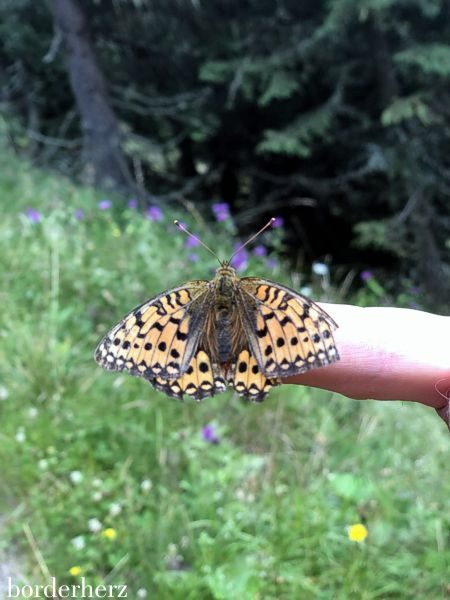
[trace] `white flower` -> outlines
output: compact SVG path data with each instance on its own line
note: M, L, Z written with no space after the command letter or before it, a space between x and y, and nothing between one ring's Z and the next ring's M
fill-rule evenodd
M103 497L103 495L101 491L97 491L93 493L92 498L95 502L99 502Z
M15 438L18 443L22 443L25 442L26 438L26 436L25 432L23 428L20 428L16 431Z
M76 537L71 540L72 545L78 550L83 550L85 547L85 540L84 536L81 535Z
M307 286L304 286L300 289L300 293L305 296L311 296L312 292L312 291L311 287Z
M111 516L115 516L119 515L122 511L122 508L120 504L116 503L112 503L110 506L109 512Z
M143 493L144 492L149 492L152 488L153 485L151 480L147 479L146 479L142 481L140 486Z
M8 390L6 387L2 386L0 386L0 401L6 400L8 398L9 394Z
M314 274L325 277L329 274L329 270L328 266L324 263L316 262L312 264L312 270Z
M92 486L97 488L102 486L103 483L101 479L97 478L96 478L92 480Z
M48 468L48 464L49 464L47 459L43 458L38 461L38 465L39 469L44 470L45 470Z
M69 477L72 483L76 485L77 484L81 483L81 482L83 479L83 475L80 471L76 470L74 471L72 471L69 475Z
M28 410L28 415L30 419L33 419L37 417L38 413L38 409L35 407L30 407Z
M147 591L145 588L141 588L137 590L137 597L141 599L147 598Z
M102 525L100 521L96 518L90 518L88 522L88 528L91 532L95 533L99 532L102 528Z
M245 499L245 493L243 489L239 488L235 491L235 496L237 500L244 501Z

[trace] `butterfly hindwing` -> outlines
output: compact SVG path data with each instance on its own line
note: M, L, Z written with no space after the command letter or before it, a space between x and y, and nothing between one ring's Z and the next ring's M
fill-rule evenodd
M149 381L157 390L165 393L170 396L182 399L183 393L197 400L213 396L226 390L227 384L218 366L212 363L209 354L200 348L192 358L186 371L180 378L166 380L160 377Z
M339 359L332 332L337 326L328 314L309 299L286 287L267 280L255 278L243 278L240 282L238 299L241 309L242 323L247 335L250 348L255 357L262 372L269 378L284 377L305 372L311 369L329 364Z
M238 354L236 362L233 366L228 379L229 383L237 393L246 399L256 402L261 402L272 387L281 383L276 379L269 379L262 373L255 358L248 349L244 349Z
M123 371L149 379L157 377L164 379L177 379L188 369L204 327L204 323L213 299L207 281L194 281L177 288L164 292L133 310L102 339L95 353L96 361L102 366L110 370Z

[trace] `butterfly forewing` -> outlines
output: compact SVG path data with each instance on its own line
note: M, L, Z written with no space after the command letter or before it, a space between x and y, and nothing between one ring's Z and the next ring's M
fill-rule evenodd
M250 348L262 372L269 378L284 377L305 372L311 369L329 364L339 359L332 333L336 325L329 315L309 299L286 287L267 280L255 278L242 278L239 286L238 303L241 307L242 323L247 335Z
M95 353L96 362L109 370L128 371L132 374L149 379L157 377L164 379L174 379L180 377L188 368L197 347L199 339L203 331L204 323L213 298L207 281L194 281L159 295L133 310L102 339Z

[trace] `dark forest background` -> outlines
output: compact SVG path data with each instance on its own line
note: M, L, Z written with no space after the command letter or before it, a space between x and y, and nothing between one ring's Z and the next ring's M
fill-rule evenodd
M284 217L286 254L293 263L315 260L332 261L337 280L352 270L373 269L388 289L400 289L404 280L421 287L431 307L442 308L448 299L450 262L450 0L139 0L94 1L80 0L3 0L0 5L0 107L9 140L9 150L32 159L36 166L54 169L115 194L117 201L137 198L142 208L151 203L177 212L189 202L204 216L214 202L227 202L241 234L251 232L273 215Z

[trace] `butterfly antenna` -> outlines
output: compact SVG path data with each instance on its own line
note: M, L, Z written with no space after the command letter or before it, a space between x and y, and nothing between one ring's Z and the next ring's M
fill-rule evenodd
M273 216L266 224L265 226L261 228L258 232L253 235L242 245L234 252L228 262L230 262L234 256L238 253L245 247L254 240L268 228L273 224L276 219Z
M216 254L203 242L196 236L193 234L183 225L177 220L174 220L174 224L182 231L187 235L191 237L197 241L207 250L218 260L221 265L223 263L222 262Z

